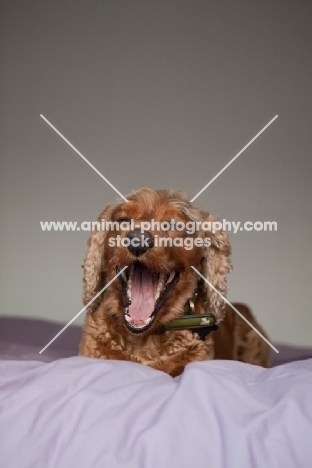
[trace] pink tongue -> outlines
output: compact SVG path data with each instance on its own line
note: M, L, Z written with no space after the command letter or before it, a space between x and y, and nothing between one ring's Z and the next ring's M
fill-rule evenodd
M148 269L144 267L137 267L134 271L132 278L131 293L131 304L129 307L129 314L133 320L137 321L141 320L145 320L150 317L153 312L155 305L155 297L158 279L158 274L153 272Z

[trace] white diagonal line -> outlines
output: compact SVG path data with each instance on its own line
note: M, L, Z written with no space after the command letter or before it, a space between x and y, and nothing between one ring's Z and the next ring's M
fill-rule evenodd
M280 353L279 352L273 345L273 344L268 341L267 338L262 335L245 317L227 300L210 282L193 266L191 266L194 271L215 291L238 315L259 335L276 353Z
M78 316L86 310L98 296L100 296L103 291L124 271L127 267L126 265L122 270L120 270L116 276L108 283L106 285L101 291L97 293L87 305L79 312L76 315L73 319L71 319L69 323L65 326L63 328L38 354L42 354L48 346L58 338L69 325L75 321Z
M207 184L190 200L192 202L205 190L226 170L253 142L264 132L269 125L275 121L278 116L277 114L265 127L263 127L261 131L251 140L249 142L241 151L237 154L225 165L221 171L216 174Z
M119 192L116 188L92 163L79 151L77 149L74 145L70 143L68 139L54 126L49 121L49 120L45 118L41 113L40 116L67 144L85 161L102 179L115 190L115 192L127 202L129 202L128 201L121 192Z

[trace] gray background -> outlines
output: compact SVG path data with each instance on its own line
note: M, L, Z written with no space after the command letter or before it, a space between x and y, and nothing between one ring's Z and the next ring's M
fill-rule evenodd
M17 1L1 1L1 276L1 312L67 322L81 309L82 265L89 233L41 233L39 220L94 220L103 208L118 196L38 115L43 114L124 194L142 186L182 189L192 198L275 114L280 117L195 201L200 207L228 220L240 221L275 220L279 225L276 233L254 232L231 235L234 269L229 278L229 299L248 303L275 342L311 345L312 316L310 311L311 277L311 1L262 1L117 1Z

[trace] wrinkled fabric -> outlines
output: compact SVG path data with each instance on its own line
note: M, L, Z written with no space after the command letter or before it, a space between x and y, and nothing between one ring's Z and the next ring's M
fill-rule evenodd
M312 359L285 364L268 370L259 367L232 361L211 361L188 364L182 376L173 379L164 373L145 366L129 362L72 357L49 362L10 360L0 361L0 466L7 468L32 468L36 467L55 468L187 468L191 467L236 468L289 468L311 468L312 462Z

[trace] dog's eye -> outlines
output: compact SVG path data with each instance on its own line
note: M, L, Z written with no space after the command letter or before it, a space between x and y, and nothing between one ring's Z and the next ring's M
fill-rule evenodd
M131 219L126 217L121 217L123 218L118 218L116 221L119 223L125 223L129 224L131 223Z

